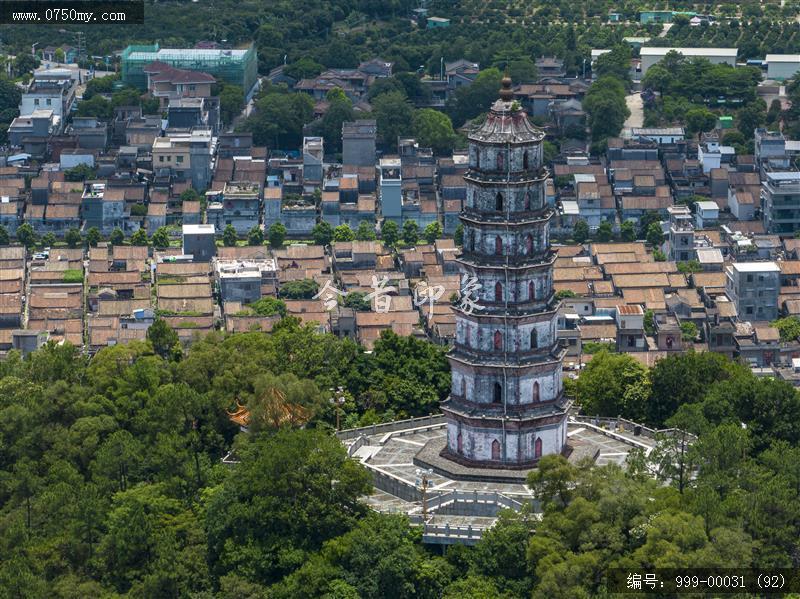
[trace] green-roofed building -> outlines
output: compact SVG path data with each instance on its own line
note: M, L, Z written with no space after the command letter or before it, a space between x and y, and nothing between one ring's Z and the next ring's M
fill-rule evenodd
M189 48L182 49L160 48L158 44L151 45L130 45L123 52L121 58L122 82L144 90L147 86L147 75L144 67L154 62L161 62L180 69L204 72L232 84L241 86L247 95L257 82L257 58L255 50L252 45L242 49L213 49Z

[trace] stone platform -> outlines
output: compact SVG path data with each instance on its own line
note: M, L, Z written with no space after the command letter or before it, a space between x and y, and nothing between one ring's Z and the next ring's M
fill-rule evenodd
M431 542L446 542L446 534L452 534L453 542L462 542L465 537L475 541L495 520L486 513L533 502L533 497L525 482L529 470L508 470L500 468L476 468L456 463L439 455L446 442L446 430L443 418L433 416L406 422L398 422L344 431L340 435L351 456L361 462L373 475L374 493L363 500L371 507L380 512L404 513L439 539ZM652 438L637 436L571 420L568 425L568 446L572 449L568 457L571 463L590 456L598 466L614 463L623 465L629 452L637 447L646 451L654 446ZM427 485L424 495L422 491L422 470L429 470L424 476ZM451 531L447 532L447 523L451 523Z

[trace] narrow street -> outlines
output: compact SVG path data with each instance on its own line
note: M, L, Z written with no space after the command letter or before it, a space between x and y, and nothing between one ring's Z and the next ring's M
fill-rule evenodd
M630 116L626 120L623 127L642 127L644 118L643 109L643 102L639 92L635 92L626 96L626 104L630 112Z

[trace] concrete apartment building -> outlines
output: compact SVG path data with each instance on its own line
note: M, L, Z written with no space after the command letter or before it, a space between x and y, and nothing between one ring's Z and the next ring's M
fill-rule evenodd
M376 121L371 119L364 119L355 121L342 123L343 164L357 166L373 166L375 162L377 127Z
M765 231L772 234L791 235L800 228L800 172L794 171L785 171L781 172L767 172L762 183L761 194L763 213L763 220Z
M207 211L208 222L215 225L217 232L221 233L228 224L232 225L239 235L244 235L254 226L259 225L261 210L261 185L255 182L245 181L226 182L218 197L218 201L209 203Z
M780 290L780 269L775 262L746 262L742 263L734 262L726 268L726 292L731 301L735 304L740 320L757 321L772 321L778 317L778 298Z
M251 259L245 260L226 260L218 259L215 264L215 276L219 287L222 303L239 302L243 304L252 303L267 295L274 295L277 287L277 271L276 260L272 258L255 260Z
M182 246L184 255L192 255L195 262L206 262L211 260L216 254L215 232L213 224L193 224L195 225L184 224L182 227Z
M68 69L51 69L53 70L37 71L21 95L20 106L20 116L28 116L38 109L48 109L63 122L64 118L70 114L75 99L77 84L73 77L73 72Z
M381 158L379 167L380 173L379 187L380 191L381 213L385 219L394 221L401 225L402 213L402 192L401 161L399 157Z
M153 143L152 152L153 170L157 172L163 169L168 169L177 179L190 181L192 186L196 190L201 191L207 188L212 176L212 159L214 147L214 138L210 129L195 129L189 132L170 132L167 136L156 138Z
M118 193L119 190L108 190L105 183L90 182L85 185L81 200L81 210L86 231L94 226L104 235L109 235L116 227L124 231L130 231L132 224L129 211L126 209L124 193Z

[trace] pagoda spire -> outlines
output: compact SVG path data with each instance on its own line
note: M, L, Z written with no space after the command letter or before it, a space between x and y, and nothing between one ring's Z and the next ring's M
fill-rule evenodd
M508 67L506 67L503 77L501 81L501 86L499 94L501 100L508 102L512 101L513 99L512 80L509 73Z

